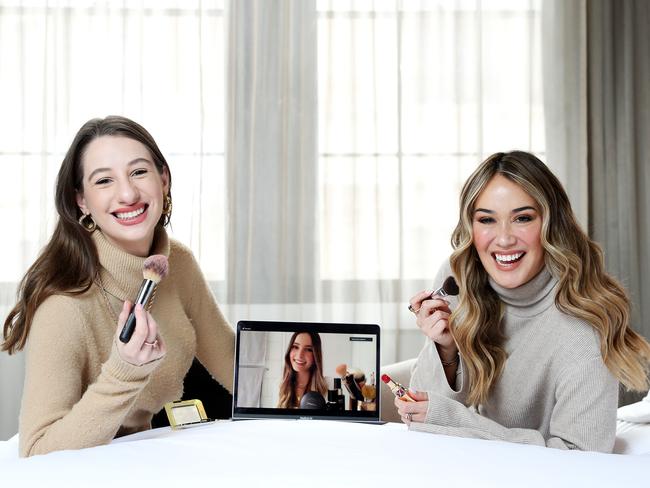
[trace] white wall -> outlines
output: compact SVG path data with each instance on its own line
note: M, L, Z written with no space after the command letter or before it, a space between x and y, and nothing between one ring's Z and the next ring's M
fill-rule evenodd
M11 356L5 353L0 353L0 441L6 440L14 435L18 430L18 421L20 405L20 401L22 394L24 371L24 353L21 352Z

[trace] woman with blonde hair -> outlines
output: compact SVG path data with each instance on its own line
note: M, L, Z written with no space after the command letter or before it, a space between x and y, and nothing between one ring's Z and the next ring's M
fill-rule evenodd
M322 373L322 345L319 333L302 331L293 333L284 356L284 365L283 378L279 390L279 400L276 408L299 408L301 399L306 393L315 392L325 396L327 391L327 385Z
M611 452L614 446L619 382L631 390L647 390L650 345L629 327L630 302L622 286L605 271L603 252L579 227L561 183L539 159L526 152L495 153L482 163L468 179L461 192L459 221L452 237L453 254L438 273L435 283L442 283L448 275L454 275L460 290L458 300L443 299L426 290L411 298L409 307L417 316L417 325L430 340L420 353L410 382L416 402L395 401L400 414L411 429L458 436L494 439L560 448Z

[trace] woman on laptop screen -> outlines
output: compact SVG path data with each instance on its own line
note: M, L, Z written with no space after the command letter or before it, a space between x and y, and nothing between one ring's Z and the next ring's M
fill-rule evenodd
M279 399L277 408L301 408L301 399L310 392L314 392L322 396L324 405L324 398L327 391L327 385L322 372L322 346L319 334L314 332L295 332L290 339L284 358L284 369L283 376L279 391ZM318 398L316 395L310 396Z

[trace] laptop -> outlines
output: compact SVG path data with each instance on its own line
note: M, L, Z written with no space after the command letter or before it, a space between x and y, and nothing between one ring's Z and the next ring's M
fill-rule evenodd
M288 419L326 419L380 423L379 374L380 362L380 326L373 324L357 324L298 322L242 321L237 323L234 380L233 419L283 418Z

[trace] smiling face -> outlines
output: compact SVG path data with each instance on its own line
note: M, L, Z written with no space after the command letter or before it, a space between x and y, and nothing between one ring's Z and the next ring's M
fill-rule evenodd
M166 169L160 174L148 149L140 142L126 137L116 136L101 136L90 142L85 149L81 162L83 174L82 187L77 193L77 203L83 213L89 213L110 242L128 253L139 256L147 256L150 250L155 229L162 213L164 196L169 190L169 179Z
M306 333L300 333L295 338L291 346L289 357L291 366L294 371L299 373L302 372L309 372L312 368L314 364L314 349L310 335Z
M515 183L497 173L488 183L479 195L474 205L472 226L473 244L486 271L497 284L505 288L515 288L528 282L541 271L544 265L544 250L541 243L542 218L537 205L531 196Z

